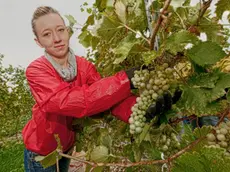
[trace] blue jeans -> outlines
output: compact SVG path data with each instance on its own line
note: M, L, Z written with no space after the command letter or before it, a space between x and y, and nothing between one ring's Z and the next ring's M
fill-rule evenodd
M24 151L24 162L25 172L56 172L56 164L52 166L45 168L43 168L41 164L34 159L38 154L33 152L26 149ZM59 161L59 166L60 172L68 172L69 165L70 163L70 159L62 157Z

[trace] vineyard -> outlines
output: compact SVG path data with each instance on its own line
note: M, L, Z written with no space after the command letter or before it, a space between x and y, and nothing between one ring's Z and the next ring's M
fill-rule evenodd
M54 164L63 156L85 164L87 171L99 171L151 172L155 171L184 172L228 172L230 167L230 122L228 118L230 114L230 72L229 33L228 24L221 23L224 15L230 23L230 3L226 0L201 0L193 6L190 0L119 0L112 1L103 0L97 0L91 8L84 2L82 10L86 10L90 15L81 29L81 33L78 38L80 42L87 50L87 59L93 62L103 77L110 76L121 70L126 70L132 68L136 69L135 74L132 79L133 87L132 92L136 97L136 104L131 108L132 113L127 124L115 118L109 110L94 116L76 119L73 124L76 131L76 152L85 152L82 157L66 155L62 151L58 135L55 136L58 143L58 149L45 157L39 156L36 160L41 162L46 167ZM1 68L0 87L0 116L4 116L4 121L0 120L1 126L6 126L8 116L18 122L14 131L18 130L25 119L33 103L26 84L22 69L9 68L5 69ZM69 20L69 26L72 34L78 26L77 18L67 14L66 18ZM148 110L150 106L152 112L159 105L158 100L164 103L168 110L158 112L159 115L152 115ZM172 102L164 102L163 96L173 97ZM10 95L8 82L16 86L11 88ZM1 135L9 133L6 129L1 131ZM10 114L6 114L8 108L12 109ZM13 76L13 81L7 76ZM215 3L215 8L210 7Z

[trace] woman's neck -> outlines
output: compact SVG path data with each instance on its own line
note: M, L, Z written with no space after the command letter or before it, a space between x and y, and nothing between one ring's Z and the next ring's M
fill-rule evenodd
M61 65L62 68L68 68L69 66L68 59L69 53L67 53L64 58L56 58L52 56L53 59L60 65Z

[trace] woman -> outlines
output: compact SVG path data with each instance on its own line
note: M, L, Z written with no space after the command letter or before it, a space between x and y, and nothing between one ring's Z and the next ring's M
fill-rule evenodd
M113 109L113 114L123 121L127 121L130 114L130 108L135 102L135 97L130 95L130 82L126 73L122 71L111 77L102 79L92 64L82 57L75 56L73 51L69 47L69 35L63 19L57 11L50 7L43 6L36 9L32 19L32 26L36 42L40 47L45 49L45 54L31 63L26 70L26 76L33 96L36 102L32 110L32 119L26 125L23 130L23 138L26 149L24 155L25 171L56 171L56 167L53 166L43 169L39 162L34 161L35 155L47 155L56 149L57 144L53 134L57 134L60 138L63 148L63 152L68 152L72 147L74 143L74 132L71 128L73 118L79 118L96 114L110 108L119 102L122 102ZM59 163L61 171L68 171L69 160L62 158Z
M33 61L26 70L26 76L33 96L36 102L32 110L32 118L23 129L22 133L25 146L24 157L25 170L29 172L40 171L56 171L56 165L43 169L40 163L35 161L34 157L38 155L46 155L57 149L57 144L53 134L58 134L63 148L63 152L67 153L73 146L74 142L74 131L71 129L73 118L79 118L92 115L97 114L113 107L112 113L118 118L127 122L131 112L131 108L135 102L135 97L131 96L130 87L131 83L130 80L133 76L134 70L123 71L119 72L113 76L102 79L92 63L81 57L75 55L69 46L69 35L63 19L59 13L53 8L45 6L41 6L34 12L32 20L32 28L35 35L35 40L38 45L45 50L44 55ZM59 163L60 171L68 171L70 159L62 158Z

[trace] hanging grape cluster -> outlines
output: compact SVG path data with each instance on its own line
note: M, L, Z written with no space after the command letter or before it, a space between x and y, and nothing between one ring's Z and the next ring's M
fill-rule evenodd
M167 132L161 134L159 138L157 140L156 138L156 143L155 143L157 148L164 153L165 156L167 157L178 152L180 150L181 146L179 138L177 138L177 133L176 135L175 131L168 129Z
M224 148L226 148L224 149L230 150L230 121L225 122L227 123L223 122L218 126L214 128L215 132L213 133L211 133L207 134L208 145L210 145L212 147L221 148L219 147Z
M164 65L158 66L154 70L150 71L146 69L135 71L134 77L131 79L134 86L139 89L139 92L140 96L136 98L136 103L132 108L132 113L130 118L129 119L130 129L130 133L133 134L142 132L146 120L145 116L147 108L153 103L157 100L158 96L162 95L164 92L169 90L170 86L171 83L175 81L175 75L172 68L169 67L167 63L162 64Z

